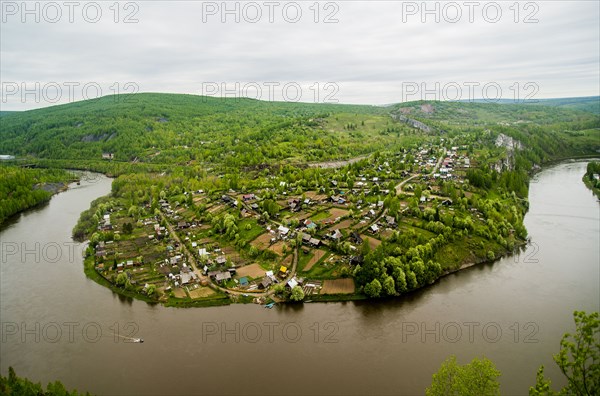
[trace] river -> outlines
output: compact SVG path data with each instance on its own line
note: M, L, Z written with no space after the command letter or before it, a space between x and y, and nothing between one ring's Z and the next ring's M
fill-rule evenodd
M537 176L530 186L530 210L525 220L532 242L523 253L447 276L428 288L396 300L278 306L270 310L253 304L191 309L166 308L124 298L84 277L80 244L73 244L69 235L81 212L89 207L90 201L111 191L109 178L85 179L42 207L25 213L0 230L1 255L0 314L2 329L0 369L5 376L10 364L18 374L43 383L59 378L67 387L99 394L250 394L297 395L301 394L386 395L421 394L444 359L454 353L462 364L482 355L492 360L501 372L501 394L526 394L541 363L556 388L565 382L552 360L564 332L573 330L573 310L599 311L600 279L600 204L581 181L586 163L576 161L547 168ZM144 344L125 342L128 335L145 338Z

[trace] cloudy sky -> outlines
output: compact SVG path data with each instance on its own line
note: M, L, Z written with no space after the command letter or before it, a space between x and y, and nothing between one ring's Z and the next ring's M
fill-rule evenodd
M1 4L0 61L2 89L1 110L24 110L120 92L166 92L228 96L246 96L269 100L382 104L421 99L469 99L473 97L517 99L600 95L600 10L598 1L536 1L516 3L512 1L439 2L381 1L277 1L235 2L168 1L94 2L28 2L2 0Z

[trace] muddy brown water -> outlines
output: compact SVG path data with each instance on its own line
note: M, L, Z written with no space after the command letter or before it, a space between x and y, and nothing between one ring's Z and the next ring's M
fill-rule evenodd
M110 192L110 180L103 177L85 181L54 197L48 204L19 216L0 231L0 268L1 372L6 375L9 364L20 375L45 383L58 378L68 387L100 394L181 394L364 395L368 394L397 395L423 394L443 359L454 353L462 363L483 355L493 360L501 372L501 394L526 394L540 364L544 364L555 387L565 383L552 360L562 334L573 329L572 310L599 310L600 204L581 181L586 163L565 163L545 169L530 185L530 210L525 220L533 242L521 254L471 268L447 276L432 286L399 299L368 302L321 303L265 308L255 305L184 309L167 308L121 297L85 277L82 269L81 244L73 243L69 235L80 213L89 207L91 200ZM145 343L133 343L129 337L143 337Z

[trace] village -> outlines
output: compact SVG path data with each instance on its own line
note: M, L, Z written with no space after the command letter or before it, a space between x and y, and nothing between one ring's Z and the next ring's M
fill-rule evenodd
M366 252L376 249L384 240L411 228L411 208L416 206L422 211L431 208L453 211L453 202L444 185L468 191L464 172L473 165L466 145L445 147L443 138L438 145L433 143L398 153L392 153L351 165L361 167L356 178L343 177L344 169L332 169L329 184L314 190L301 191L293 185L281 180L274 188L267 188L253 192L228 190L209 194L202 190L185 192L186 202L174 201L166 197L159 199L155 211L135 220L129 211L122 207L114 207L98 220L98 231L104 240L92 241L95 271L114 285L126 288L163 303L214 301L267 303L292 299L303 301L359 298L352 275L354 268L360 265ZM203 207L205 215L201 220L192 207ZM148 203L144 209L148 212L152 205Z

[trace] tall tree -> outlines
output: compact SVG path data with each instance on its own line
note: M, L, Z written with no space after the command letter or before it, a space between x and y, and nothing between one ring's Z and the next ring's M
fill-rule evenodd
M455 356L451 356L445 361L437 372L433 374L432 383L430 387L426 389L426 396L476 396L487 395L485 396L499 395L499 386L498 377L501 375L492 362L485 358L480 359L475 358L468 364L462 366L457 363Z

